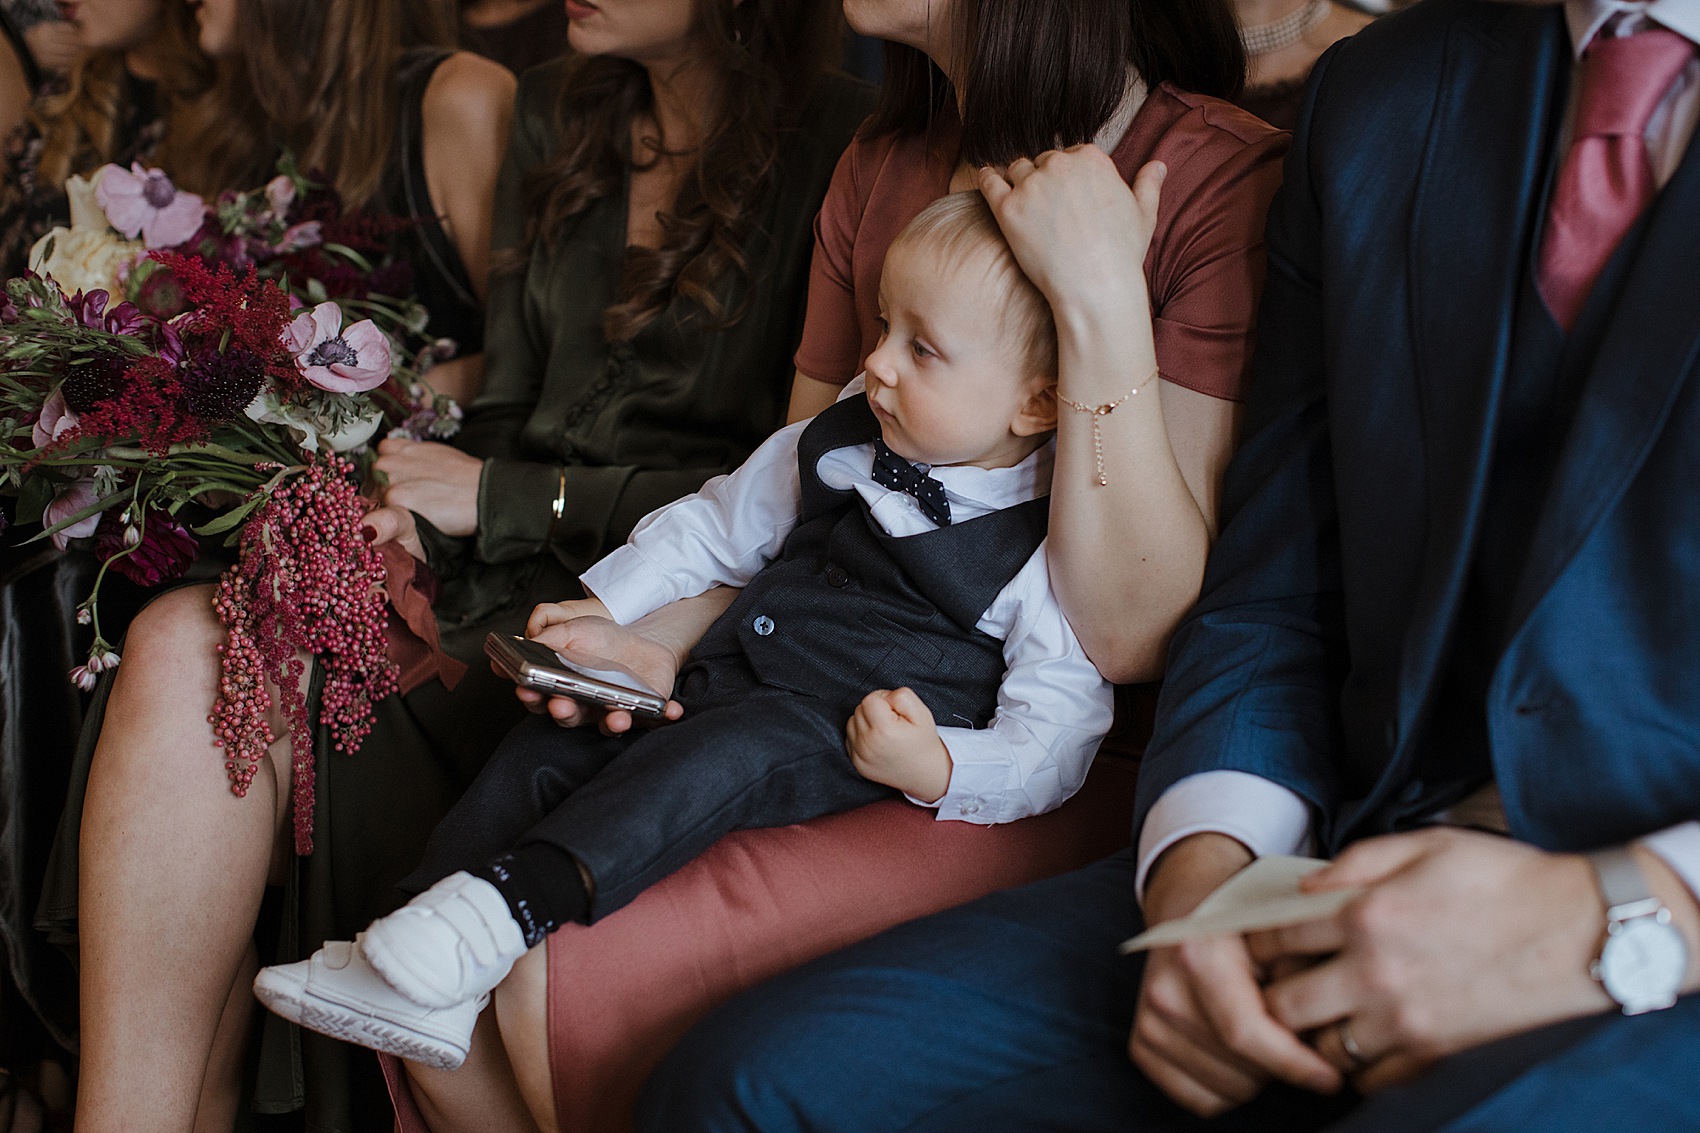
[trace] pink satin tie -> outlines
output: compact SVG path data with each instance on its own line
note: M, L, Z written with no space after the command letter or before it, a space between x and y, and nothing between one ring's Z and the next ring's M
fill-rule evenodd
M1653 112L1695 50L1695 44L1676 33L1658 28L1623 37L1595 39L1583 55L1573 144L1559 173L1541 245L1538 278L1540 293L1559 324L1569 331L1614 250L1658 191L1644 136Z

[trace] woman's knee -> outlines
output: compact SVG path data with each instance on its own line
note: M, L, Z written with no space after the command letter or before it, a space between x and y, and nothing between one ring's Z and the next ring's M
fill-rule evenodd
M495 1010L503 1047L520 1092L538 1127L546 1133L558 1128L554 1105L553 1072L549 1057L547 978L547 944L533 947L520 959L495 993Z
M157 687L192 678L206 679L217 672L218 646L225 640L226 632L213 607L213 588L207 585L175 589L157 597L139 612L127 632L118 677L120 685Z

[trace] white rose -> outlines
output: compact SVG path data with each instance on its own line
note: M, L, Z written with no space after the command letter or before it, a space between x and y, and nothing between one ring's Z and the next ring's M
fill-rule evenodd
M124 298L120 280L147 250L141 242L125 240L113 233L104 225L98 229L56 227L38 241L31 250L29 261L30 270L54 279L68 296L80 291L86 294L97 289L105 290L115 301Z
M72 229L82 231L102 231L109 227L109 221L99 202L97 192L105 172L104 165L88 178L75 174L66 181L65 189L69 204Z

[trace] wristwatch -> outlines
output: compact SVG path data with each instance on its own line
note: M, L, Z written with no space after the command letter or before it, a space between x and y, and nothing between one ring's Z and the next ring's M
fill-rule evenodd
M1688 949L1681 932L1673 925L1670 910L1653 894L1631 851L1626 846L1589 852L1586 856L1595 869L1607 909L1606 938L1598 958L1591 964L1590 973L1628 1016L1671 1007L1677 1000L1688 965Z

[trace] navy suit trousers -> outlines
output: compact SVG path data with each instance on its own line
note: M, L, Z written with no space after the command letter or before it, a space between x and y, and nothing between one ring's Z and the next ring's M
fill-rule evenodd
M1210 1122L1194 1118L1169 1102L1129 1061L1126 1048L1142 970L1141 958L1118 956L1115 945L1142 928L1134 902L1132 853L1123 853L1084 869L905 925L762 985L713 1013L683 1040L652 1077L639 1104L638 1126L645 1133L1040 1133L1215 1133L1476 1133L1700 1130L1700 996L1688 996L1670 1010L1634 1017L1600 1015L1550 1027L1459 1054L1417 1081L1373 1096L1325 1098L1276 1086L1248 1106Z

